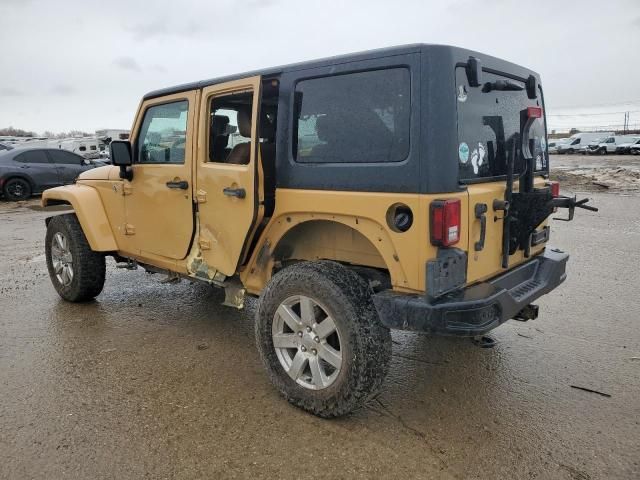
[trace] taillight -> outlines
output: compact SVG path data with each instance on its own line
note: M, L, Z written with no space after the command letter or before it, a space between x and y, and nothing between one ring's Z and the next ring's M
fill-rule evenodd
M560 194L560 185L558 181L549 181L548 184L550 188L552 196L554 198L559 196Z
M450 199L448 200L435 200L430 205L430 233L431 243L436 246L447 247L457 243L460 239L461 203L459 199Z
M527 110L527 114L528 118L541 118L542 116L542 108L540 107L528 107Z

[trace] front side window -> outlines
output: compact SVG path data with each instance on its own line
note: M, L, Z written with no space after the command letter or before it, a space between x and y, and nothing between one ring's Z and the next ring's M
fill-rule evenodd
M41 150L32 150L23 153L15 157L14 161L22 163L27 163L48 164L49 162L47 157L45 151Z
M166 164L183 164L185 160L185 153L188 107L188 101L184 100L150 107L146 110L136 145L137 163Z
M297 83L295 91L294 142L293 154L297 163L368 163L399 162L405 160L409 154L410 98L410 74L408 68L392 68L303 80Z

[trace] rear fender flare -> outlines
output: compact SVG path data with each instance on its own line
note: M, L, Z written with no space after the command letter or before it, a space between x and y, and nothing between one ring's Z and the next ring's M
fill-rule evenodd
M43 207L65 204L71 205L78 219L90 246L93 251L108 252L117 251L118 247L106 214L100 195L96 189L86 185L76 184L67 186L53 188L44 191L41 202Z
M363 236L377 253L389 273L394 286L406 286L408 282L407 276L400 262L395 248L386 228L374 220L350 215L345 215L297 213L287 213L272 219L257 243L246 268L240 273L240 277L246 289L251 293L259 294L271 277L274 265L274 253L285 236L297 227L321 221L336 223Z

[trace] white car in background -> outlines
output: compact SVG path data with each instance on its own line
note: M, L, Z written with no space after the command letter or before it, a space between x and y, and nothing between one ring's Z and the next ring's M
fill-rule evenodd
M595 149L590 148L589 153L607 154L608 153L616 153L616 149L621 145L630 143L635 141L637 137L630 135L612 135L607 137L603 142L599 143Z
M548 145L548 152L549 154L553 154L557 153L559 145L566 142L570 140L569 138L562 138L558 139L555 139L549 142Z
M616 146L615 153L618 154L627 154L631 153L631 148L635 145L640 145L640 137L636 137L638 136L632 138L630 142L620 144Z
M607 139L609 135L605 135L590 142L586 145L580 149L580 153L584 155L586 154L593 153L598 150L598 145L603 142Z

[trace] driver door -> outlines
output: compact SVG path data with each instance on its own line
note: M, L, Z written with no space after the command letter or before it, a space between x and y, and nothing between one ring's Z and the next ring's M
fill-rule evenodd
M125 233L131 240L127 247L135 257L151 260L180 260L187 256L194 230L192 162L197 92L191 91L142 102L132 134L133 174L131 181L125 181L124 189L126 222Z

